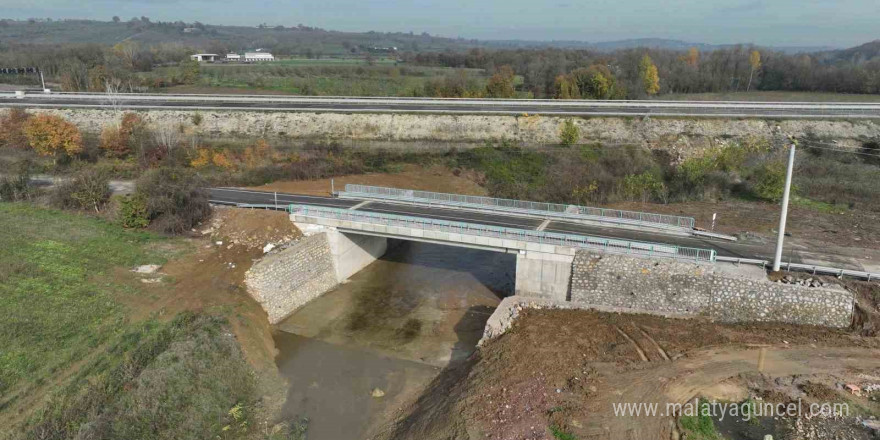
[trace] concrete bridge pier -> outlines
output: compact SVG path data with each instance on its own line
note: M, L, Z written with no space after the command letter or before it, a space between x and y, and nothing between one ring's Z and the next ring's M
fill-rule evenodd
M572 264L574 255L559 254L534 251L521 251L517 254L515 288L515 294L521 296L543 298L564 301L569 299L569 290L572 271Z

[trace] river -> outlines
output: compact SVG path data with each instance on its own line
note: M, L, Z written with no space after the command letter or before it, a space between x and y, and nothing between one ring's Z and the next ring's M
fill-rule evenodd
M309 419L308 440L360 439L408 400L418 395L443 368L470 356L482 334L485 323L502 298L513 293L515 270L515 255L415 242L392 242L385 256L355 275L347 282L308 304L278 325L275 340L279 353L276 360L280 372L290 383L284 411L285 418L295 420L305 417Z

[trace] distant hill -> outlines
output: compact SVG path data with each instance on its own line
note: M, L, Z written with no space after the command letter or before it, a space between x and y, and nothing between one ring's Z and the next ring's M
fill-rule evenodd
M485 45L479 41L438 37L425 34L370 32L359 33L330 31L306 26L288 27L254 27L205 25L200 23L131 21L107 22L88 20L23 21L3 20L0 24L0 44L41 44L88 43L112 45L125 41L135 41L149 45L162 44L179 44L201 51L243 50L257 48L268 48L281 54L310 52L322 55L345 55L362 48L381 47L395 47L403 51L429 51L458 50Z
M395 47L402 51L426 51L465 50L473 48L556 48L607 51L644 47L684 51L694 46L704 52L734 46L734 44L717 45L656 38L641 38L601 42L567 41L482 40L439 37L426 34L374 32L340 32L305 26L289 27L258 27L206 25L200 23L131 21L109 22L86 20L24 21L4 20L0 22L0 43L37 44L92 43L111 45L128 40L141 42L149 45L167 43L179 44L206 51L239 50L261 47L267 48L282 55L307 52L327 56L337 56L352 53L352 48ZM765 47L769 49L787 53L821 53L829 59L851 59L855 57L874 58L880 50L880 40L851 49L837 50L827 47Z
M828 61L843 61L852 62L857 64L861 62L868 61L880 58L880 40L876 40L871 42L863 44L859 46L851 48L824 52L818 55L824 57Z

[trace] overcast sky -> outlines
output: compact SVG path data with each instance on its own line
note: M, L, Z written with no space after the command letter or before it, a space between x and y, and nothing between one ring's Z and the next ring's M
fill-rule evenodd
M126 18L145 15L154 20L253 25L263 23L288 26L302 24L343 31L379 31L428 32L435 35L484 39L564 40L601 41L635 38L664 38L716 44L733 43L752 43L764 45L849 47L880 38L880 0L550 0L545 2L526 0L220 0L0 0L0 17L13 18L39 17L108 19L114 15Z

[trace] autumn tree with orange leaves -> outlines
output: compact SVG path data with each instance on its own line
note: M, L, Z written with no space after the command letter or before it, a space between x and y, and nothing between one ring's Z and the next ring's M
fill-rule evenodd
M58 116L43 114L39 114L28 119L24 126L23 130L31 147L39 154L45 156L52 156L55 162L60 155L73 155L79 153L83 150L83 142L81 133L75 125Z

